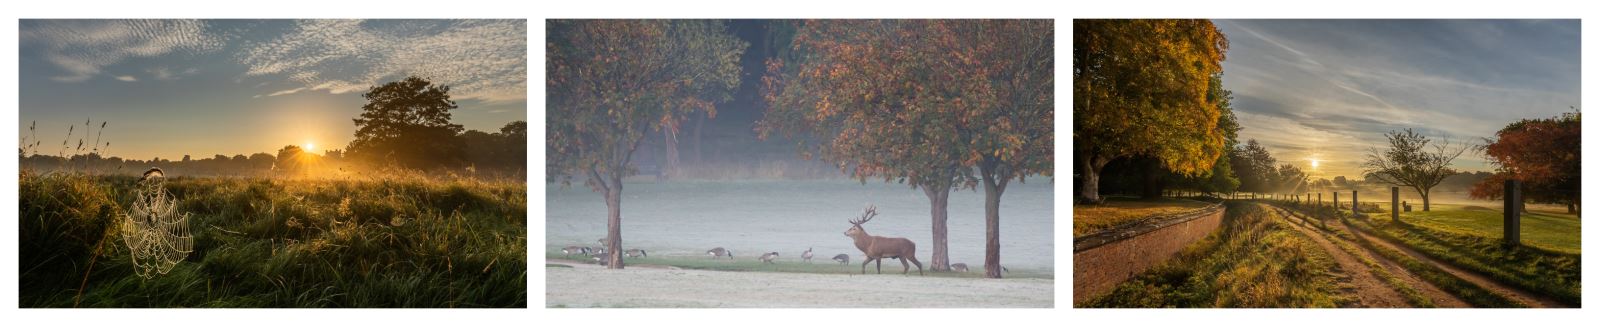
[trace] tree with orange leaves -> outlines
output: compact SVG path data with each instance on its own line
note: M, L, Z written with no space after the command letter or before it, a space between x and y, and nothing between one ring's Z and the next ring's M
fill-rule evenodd
M950 189L984 187L986 198L986 276L999 278L999 202L1008 182L1036 174L1051 174L1053 158L1053 22L1044 20L846 20L789 22L797 26L789 55L770 61L763 82L768 110L756 128L764 138L779 132L796 141L801 156L828 161L863 182L870 178L901 182L923 190L929 198L933 223L933 270L948 270L946 208Z
M715 113L717 102L730 99L740 80L739 58L749 45L730 34L723 22L706 20L553 20L548 25L546 75L547 91L547 174L568 186L574 174L586 177L585 185L604 195L608 209L607 253L609 269L623 269L621 225L622 179L638 171L632 163L633 154L647 134L657 132L676 133L680 122L690 115L701 112Z
M1468 196L1478 199L1499 199L1503 194L1503 182L1508 179L1523 180L1524 196L1529 202L1565 204L1569 213L1576 213L1580 198L1581 125L1579 113L1573 112L1556 117L1541 119L1524 119L1508 125L1499 131L1494 139L1488 139L1478 148L1497 168L1496 173L1474 185Z

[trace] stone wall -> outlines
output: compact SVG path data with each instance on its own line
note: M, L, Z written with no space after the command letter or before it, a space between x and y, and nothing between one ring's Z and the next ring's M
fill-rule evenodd
M1195 211L1172 217L1153 219L1137 224L1084 236L1074 239L1074 258L1073 300L1075 304L1106 293L1127 279L1169 259L1190 244L1207 236L1218 228L1226 209L1218 204Z

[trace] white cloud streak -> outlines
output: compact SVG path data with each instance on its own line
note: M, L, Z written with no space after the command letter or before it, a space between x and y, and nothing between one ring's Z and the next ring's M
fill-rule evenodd
M282 76L301 85L295 92L311 90L339 94L366 90L368 87L414 75L425 77L438 84L449 85L457 99L475 99L493 103L523 101L526 97L526 22L520 20L406 21L308 20L297 22L287 34L266 41L246 44L237 59L248 67L246 76Z

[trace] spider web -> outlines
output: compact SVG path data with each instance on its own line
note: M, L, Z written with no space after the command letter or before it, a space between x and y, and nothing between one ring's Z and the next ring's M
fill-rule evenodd
M180 262L184 260L193 249L193 240L188 224L189 214L176 212L176 200L164 189L164 177L154 176L140 180L136 186L135 200L130 207L130 214L124 216L121 222L121 233L130 251L136 274L148 279L161 274L166 274Z

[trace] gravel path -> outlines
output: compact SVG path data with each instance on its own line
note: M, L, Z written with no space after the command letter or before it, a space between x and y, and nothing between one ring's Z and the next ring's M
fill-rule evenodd
M1054 306L1054 279L994 279L903 276L899 274L851 275L683 270L664 267L631 267L621 270L600 269L594 265L575 265L571 268L558 267L546 268L545 306L578 308L601 307L736 307L781 308L816 307L826 308L1021 307L1048 308ZM570 264L551 260L551 264Z

